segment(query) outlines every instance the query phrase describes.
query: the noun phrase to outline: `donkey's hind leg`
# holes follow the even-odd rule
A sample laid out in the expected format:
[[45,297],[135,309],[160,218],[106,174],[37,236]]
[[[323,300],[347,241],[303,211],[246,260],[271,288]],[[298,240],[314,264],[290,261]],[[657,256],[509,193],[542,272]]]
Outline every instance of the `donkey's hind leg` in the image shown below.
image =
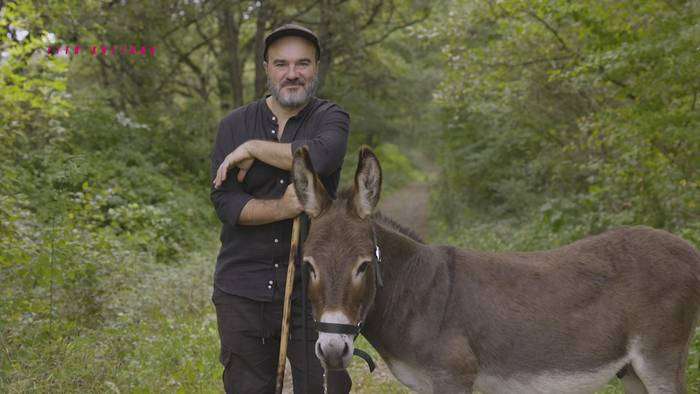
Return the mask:
[[648,393],[643,383],[639,377],[636,373],[631,365],[627,365],[625,368],[624,374],[621,379],[626,394],[648,394]]

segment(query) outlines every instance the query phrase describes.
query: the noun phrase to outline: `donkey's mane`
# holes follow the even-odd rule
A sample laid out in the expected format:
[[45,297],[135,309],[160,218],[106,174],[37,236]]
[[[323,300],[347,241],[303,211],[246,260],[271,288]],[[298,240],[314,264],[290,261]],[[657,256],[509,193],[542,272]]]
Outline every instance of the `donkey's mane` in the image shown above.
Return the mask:
[[373,219],[378,222],[386,225],[400,233],[412,239],[417,242],[424,244],[425,243],[421,237],[413,230],[405,226],[400,224],[393,219],[379,211],[376,211],[372,216]]
[[[386,226],[412,239],[417,242],[424,244],[425,243],[421,237],[413,230],[405,226],[400,224],[393,219],[383,213],[379,211],[374,212],[371,217],[371,218],[377,222]],[[338,193],[338,199],[350,200],[352,197],[352,187],[347,187],[343,189]]]

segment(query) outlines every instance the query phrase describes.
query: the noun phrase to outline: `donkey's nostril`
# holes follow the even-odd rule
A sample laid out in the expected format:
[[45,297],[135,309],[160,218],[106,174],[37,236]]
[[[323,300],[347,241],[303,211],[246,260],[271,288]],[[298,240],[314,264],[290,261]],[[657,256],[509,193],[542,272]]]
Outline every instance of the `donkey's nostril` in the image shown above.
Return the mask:
[[344,347],[343,352],[341,357],[345,357],[347,355],[349,351],[349,347],[347,343],[344,343]]

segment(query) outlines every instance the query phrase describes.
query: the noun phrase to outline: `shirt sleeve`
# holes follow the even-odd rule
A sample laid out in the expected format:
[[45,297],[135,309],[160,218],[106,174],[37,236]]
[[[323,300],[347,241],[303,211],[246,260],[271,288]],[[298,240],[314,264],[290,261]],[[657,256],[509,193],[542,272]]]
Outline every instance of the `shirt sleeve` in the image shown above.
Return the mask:
[[244,191],[241,184],[236,180],[238,168],[232,169],[229,172],[226,179],[218,189],[214,188],[213,184],[218,168],[228,154],[235,149],[232,130],[226,124],[225,119],[220,122],[216,139],[211,156],[210,188],[211,186],[210,197],[218,217],[222,223],[234,226],[237,224],[241,212],[247,202],[254,197]]
[[320,129],[314,138],[310,139],[303,139],[292,141],[291,146],[292,154],[300,147],[304,145],[308,146],[310,158],[314,169],[316,173],[322,176],[327,176],[331,174],[341,167],[346,152],[349,132],[349,114],[337,106],[333,106],[325,115],[321,123]]

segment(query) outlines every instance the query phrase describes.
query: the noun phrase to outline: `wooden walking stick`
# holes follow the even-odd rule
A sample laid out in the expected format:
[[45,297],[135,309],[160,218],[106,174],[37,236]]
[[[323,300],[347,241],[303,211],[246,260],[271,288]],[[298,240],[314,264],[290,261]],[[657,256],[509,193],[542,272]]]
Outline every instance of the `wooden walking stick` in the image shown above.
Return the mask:
[[295,264],[296,256],[300,239],[300,216],[296,216],[293,221],[291,243],[286,281],[284,300],[282,324],[281,329],[280,345],[277,374],[276,388],[275,393],[281,394],[283,385],[286,362],[287,349],[290,323],[291,319],[291,298],[293,289],[295,269]]

